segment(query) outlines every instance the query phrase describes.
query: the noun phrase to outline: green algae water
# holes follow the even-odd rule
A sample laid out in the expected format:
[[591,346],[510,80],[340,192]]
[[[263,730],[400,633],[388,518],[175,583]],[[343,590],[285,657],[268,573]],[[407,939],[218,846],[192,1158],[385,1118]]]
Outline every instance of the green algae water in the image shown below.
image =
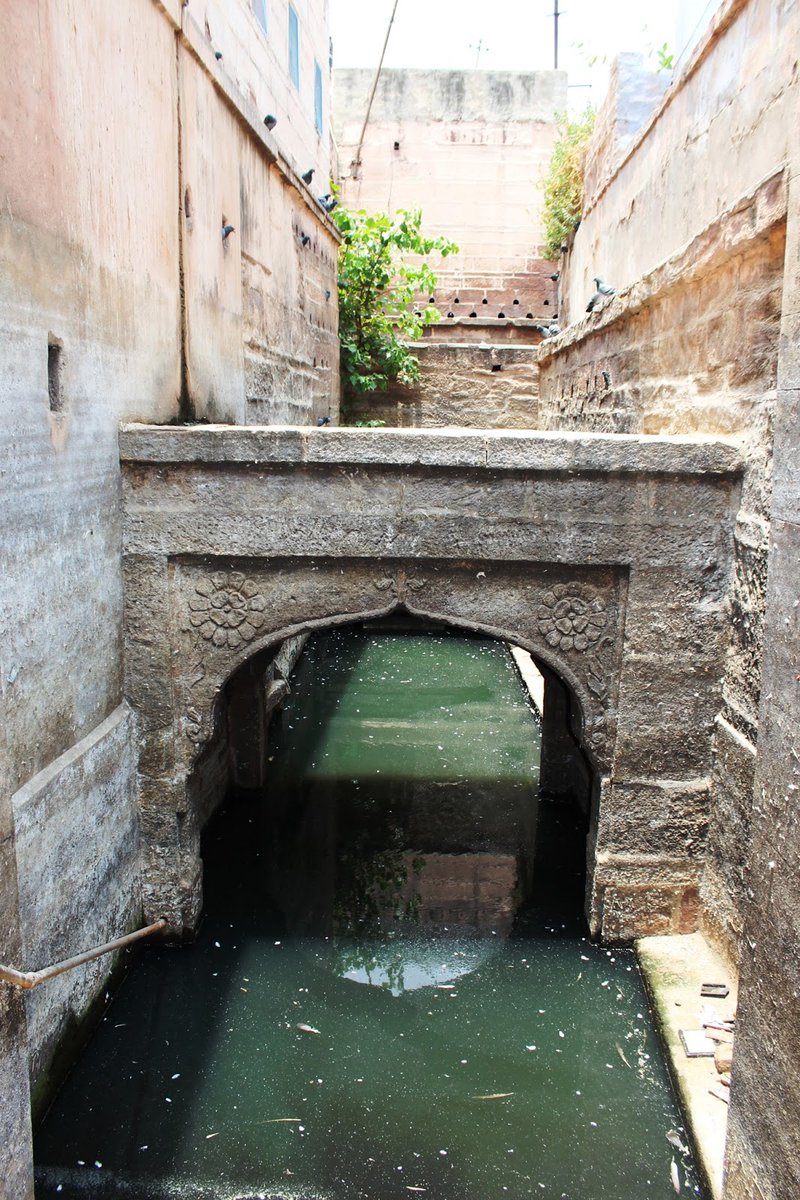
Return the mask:
[[506,648],[497,642],[459,636],[343,630],[314,635],[292,679],[290,700],[271,730],[269,784],[262,796],[232,797],[205,834],[206,916],[196,944],[179,950],[151,947],[141,955],[48,1115],[36,1138],[37,1196],[207,1200],[265,1197],[293,1200],[518,1200],[668,1200],[676,1170],[682,1195],[700,1194],[691,1159],[672,1144],[686,1138],[657,1045],[632,951],[591,945],[580,922],[583,841],[579,815],[538,796],[540,725]]

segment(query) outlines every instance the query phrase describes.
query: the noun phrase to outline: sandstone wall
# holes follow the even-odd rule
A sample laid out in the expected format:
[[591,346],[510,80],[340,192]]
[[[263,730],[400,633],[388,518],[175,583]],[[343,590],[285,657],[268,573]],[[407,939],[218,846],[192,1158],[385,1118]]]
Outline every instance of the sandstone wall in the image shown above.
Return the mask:
[[764,632],[764,663],[751,843],[747,879],[750,899],[745,922],[731,1101],[726,1200],[779,1200],[800,1194],[800,1091],[796,1062],[797,1031],[800,1026],[800,969],[797,958],[800,941],[800,832],[796,816],[800,782],[800,635],[798,580],[800,576],[800,319],[800,141],[797,136],[800,107],[795,96],[789,187],[789,218],[778,375],[770,552]]
[[532,311],[538,319],[547,312],[544,300],[553,300],[552,266],[541,259],[541,179],[547,167],[555,134],[554,114],[567,108],[565,72],[520,72],[384,70],[379,81],[358,166],[353,166],[374,74],[371,70],[334,70],[334,117],[344,203],[370,211],[422,207],[426,231],[447,236],[459,244],[461,253],[438,264],[437,305],[444,314],[450,309],[463,316],[486,300],[485,316],[510,311],[516,299],[522,314]]
[[522,346],[430,342],[415,344],[414,351],[420,363],[420,379],[416,385],[396,386],[391,392],[370,394],[348,407],[348,421],[379,419],[392,426],[412,427],[461,426],[479,428],[536,428],[538,424],[538,371],[535,348]]
[[[4,63],[0,133],[0,371],[3,563],[0,614],[6,634],[0,656],[0,959],[27,970],[81,950],[137,923],[140,903],[134,860],[132,731],[122,703],[118,424],[121,419],[173,420],[181,417],[313,421],[318,412],[337,412],[336,318],[325,294],[334,292],[337,234],[315,200],[329,175],[326,5],[299,0],[301,67],[299,90],[287,79],[286,2],[271,2],[267,35],[240,0],[121,0],[113,4],[36,0],[0,11]],[[3,985],[0,1051],[2,1171],[16,1200],[31,1189],[27,1073],[28,1049],[23,1001]],[[104,962],[34,993],[27,1001],[31,1059],[37,1091],[60,1036],[90,1005],[111,965]],[[323,65],[324,134],[314,127],[313,61]],[[299,175],[312,165],[321,187],[307,188]],[[59,890],[38,885],[52,867]],[[267,110],[279,117],[272,134],[262,124]],[[222,221],[236,228],[223,242]]]
[[[600,160],[589,174],[593,194],[562,270],[563,305],[573,317],[563,336],[540,349],[540,410],[544,427],[652,432],[715,432],[737,437],[748,461],[737,522],[730,592],[731,643],[716,734],[701,911],[704,927],[728,956],[736,958],[747,902],[744,867],[750,825],[759,700],[763,615],[770,505],[772,437],[785,246],[787,201],[785,164],[793,74],[787,49],[798,27],[798,5],[776,6],[752,0],[723,4],[694,57],[634,146],[620,155],[609,137],[599,136]],[[618,285],[618,295],[597,313],[583,314],[595,270]]]
[[791,90],[796,52],[793,26],[798,17],[796,0],[724,0],[692,57],[667,92],[662,103],[625,155],[589,199],[562,280],[561,324],[579,319],[594,288],[592,277],[599,274],[620,289],[633,284],[694,239],[785,162],[792,123]]

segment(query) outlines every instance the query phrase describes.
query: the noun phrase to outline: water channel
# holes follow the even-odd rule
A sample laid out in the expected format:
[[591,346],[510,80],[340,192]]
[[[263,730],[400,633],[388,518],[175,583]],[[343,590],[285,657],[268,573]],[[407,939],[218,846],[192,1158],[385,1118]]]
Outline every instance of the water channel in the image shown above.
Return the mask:
[[264,1197],[292,1200],[445,1200],[668,1200],[676,1171],[682,1195],[701,1195],[691,1157],[673,1145],[687,1140],[657,1043],[633,952],[591,944],[581,918],[584,818],[567,803],[538,796],[541,725],[506,646],[490,640],[438,632],[345,629],[314,634],[294,674],[288,703],[270,730],[268,786],[263,795],[231,796],[204,836],[206,916],[196,943],[180,950],[154,947],[142,953],[50,1110],[36,1137],[37,1196],[205,1200]]

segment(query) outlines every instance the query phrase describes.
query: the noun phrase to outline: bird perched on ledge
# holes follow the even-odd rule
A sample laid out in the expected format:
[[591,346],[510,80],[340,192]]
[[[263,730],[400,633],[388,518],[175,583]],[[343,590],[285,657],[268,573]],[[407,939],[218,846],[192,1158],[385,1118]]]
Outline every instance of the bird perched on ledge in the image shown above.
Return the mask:
[[264,117],[264,123],[268,131],[272,131],[277,124],[277,118],[273,114],[269,113]]
[[609,297],[616,294],[616,289],[605,283],[601,277],[594,277],[594,281],[596,285],[596,291],[592,296],[587,306],[586,311],[591,312],[600,304],[605,297]]
[[317,420],[317,426],[322,427],[330,425],[331,421],[330,416],[320,416]]
[[339,202],[337,198],[332,196],[329,192],[323,196],[318,196],[318,202],[326,212],[331,213],[337,206]]
[[307,185],[311,183],[312,178],[314,174],[314,169],[310,168],[300,176],[302,180]]
[[221,231],[221,237],[224,242],[231,234],[235,232],[235,227],[230,224],[223,224]]

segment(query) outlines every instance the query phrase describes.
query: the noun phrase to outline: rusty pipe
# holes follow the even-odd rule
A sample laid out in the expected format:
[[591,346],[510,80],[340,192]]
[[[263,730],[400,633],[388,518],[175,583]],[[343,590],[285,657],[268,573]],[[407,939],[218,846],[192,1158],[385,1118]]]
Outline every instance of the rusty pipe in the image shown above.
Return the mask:
[[31,972],[22,972],[4,965],[0,965],[0,980],[27,990],[32,989],[57,976],[91,961],[105,954],[124,947],[165,927],[167,923],[165,919],[161,918],[152,924],[43,969]]

